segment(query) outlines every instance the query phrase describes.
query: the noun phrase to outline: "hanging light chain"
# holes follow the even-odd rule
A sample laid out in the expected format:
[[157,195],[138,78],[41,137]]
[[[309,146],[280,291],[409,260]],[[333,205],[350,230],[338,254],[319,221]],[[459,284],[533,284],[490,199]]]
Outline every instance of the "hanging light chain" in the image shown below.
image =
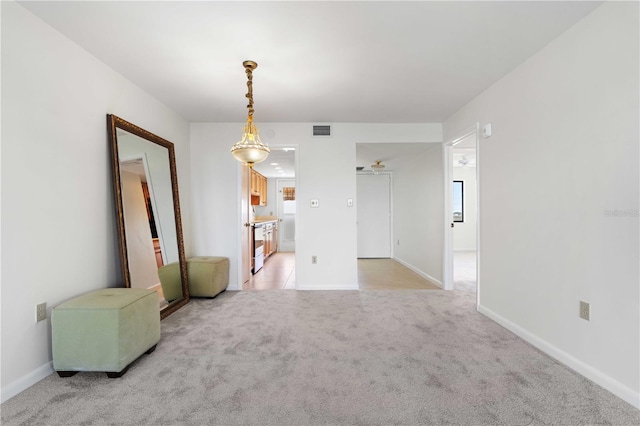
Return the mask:
[[248,79],[247,83],[248,93],[244,96],[249,99],[249,104],[247,105],[248,111],[248,116],[251,121],[254,113],[253,102],[252,78],[252,71],[258,66],[254,62],[246,61],[243,64],[245,67],[247,78]]

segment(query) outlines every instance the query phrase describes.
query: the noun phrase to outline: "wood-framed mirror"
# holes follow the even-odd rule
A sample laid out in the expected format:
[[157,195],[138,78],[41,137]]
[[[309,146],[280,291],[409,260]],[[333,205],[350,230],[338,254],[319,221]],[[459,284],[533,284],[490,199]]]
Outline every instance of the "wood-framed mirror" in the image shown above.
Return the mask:
[[107,114],[107,124],[110,144],[116,213],[120,246],[120,259],[125,287],[153,289],[158,292],[160,316],[164,318],[189,302],[186,262],[182,229],[174,147],[173,143],[112,114]]

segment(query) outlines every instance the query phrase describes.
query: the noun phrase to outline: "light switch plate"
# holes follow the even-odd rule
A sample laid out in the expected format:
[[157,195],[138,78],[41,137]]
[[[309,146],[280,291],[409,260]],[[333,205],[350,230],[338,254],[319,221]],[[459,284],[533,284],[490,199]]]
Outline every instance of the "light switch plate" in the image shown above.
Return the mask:
[[483,126],[483,128],[482,133],[484,138],[488,138],[492,136],[492,127],[491,123],[488,123]]

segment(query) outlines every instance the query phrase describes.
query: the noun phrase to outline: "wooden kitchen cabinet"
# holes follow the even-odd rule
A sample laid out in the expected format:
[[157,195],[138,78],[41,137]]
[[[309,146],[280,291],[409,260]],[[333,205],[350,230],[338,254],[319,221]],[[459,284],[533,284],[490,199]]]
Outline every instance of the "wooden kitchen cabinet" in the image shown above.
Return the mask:
[[251,205],[267,206],[267,178],[258,172],[251,168],[250,190],[251,196]]
[[265,259],[276,252],[277,252],[278,242],[277,231],[278,233],[278,222],[270,222],[265,225],[264,236],[264,255]]
[[252,195],[258,195],[260,194],[259,189],[259,179],[258,177],[259,173],[252,169],[251,169],[250,190]]
[[261,175],[258,177],[260,178],[259,182],[260,194],[260,205],[262,206],[266,206],[267,204],[267,196],[268,192],[267,185],[267,179],[265,176]]

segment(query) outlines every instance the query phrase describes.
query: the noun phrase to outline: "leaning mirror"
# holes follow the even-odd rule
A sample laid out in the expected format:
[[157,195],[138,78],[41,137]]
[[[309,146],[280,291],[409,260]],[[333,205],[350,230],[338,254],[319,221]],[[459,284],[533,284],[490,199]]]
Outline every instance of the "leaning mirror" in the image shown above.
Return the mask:
[[120,247],[120,257],[125,287],[154,289],[158,292],[160,315],[164,318],[188,302],[189,298],[176,171],[174,147],[172,143],[114,115],[106,115],[111,149],[114,190]]

